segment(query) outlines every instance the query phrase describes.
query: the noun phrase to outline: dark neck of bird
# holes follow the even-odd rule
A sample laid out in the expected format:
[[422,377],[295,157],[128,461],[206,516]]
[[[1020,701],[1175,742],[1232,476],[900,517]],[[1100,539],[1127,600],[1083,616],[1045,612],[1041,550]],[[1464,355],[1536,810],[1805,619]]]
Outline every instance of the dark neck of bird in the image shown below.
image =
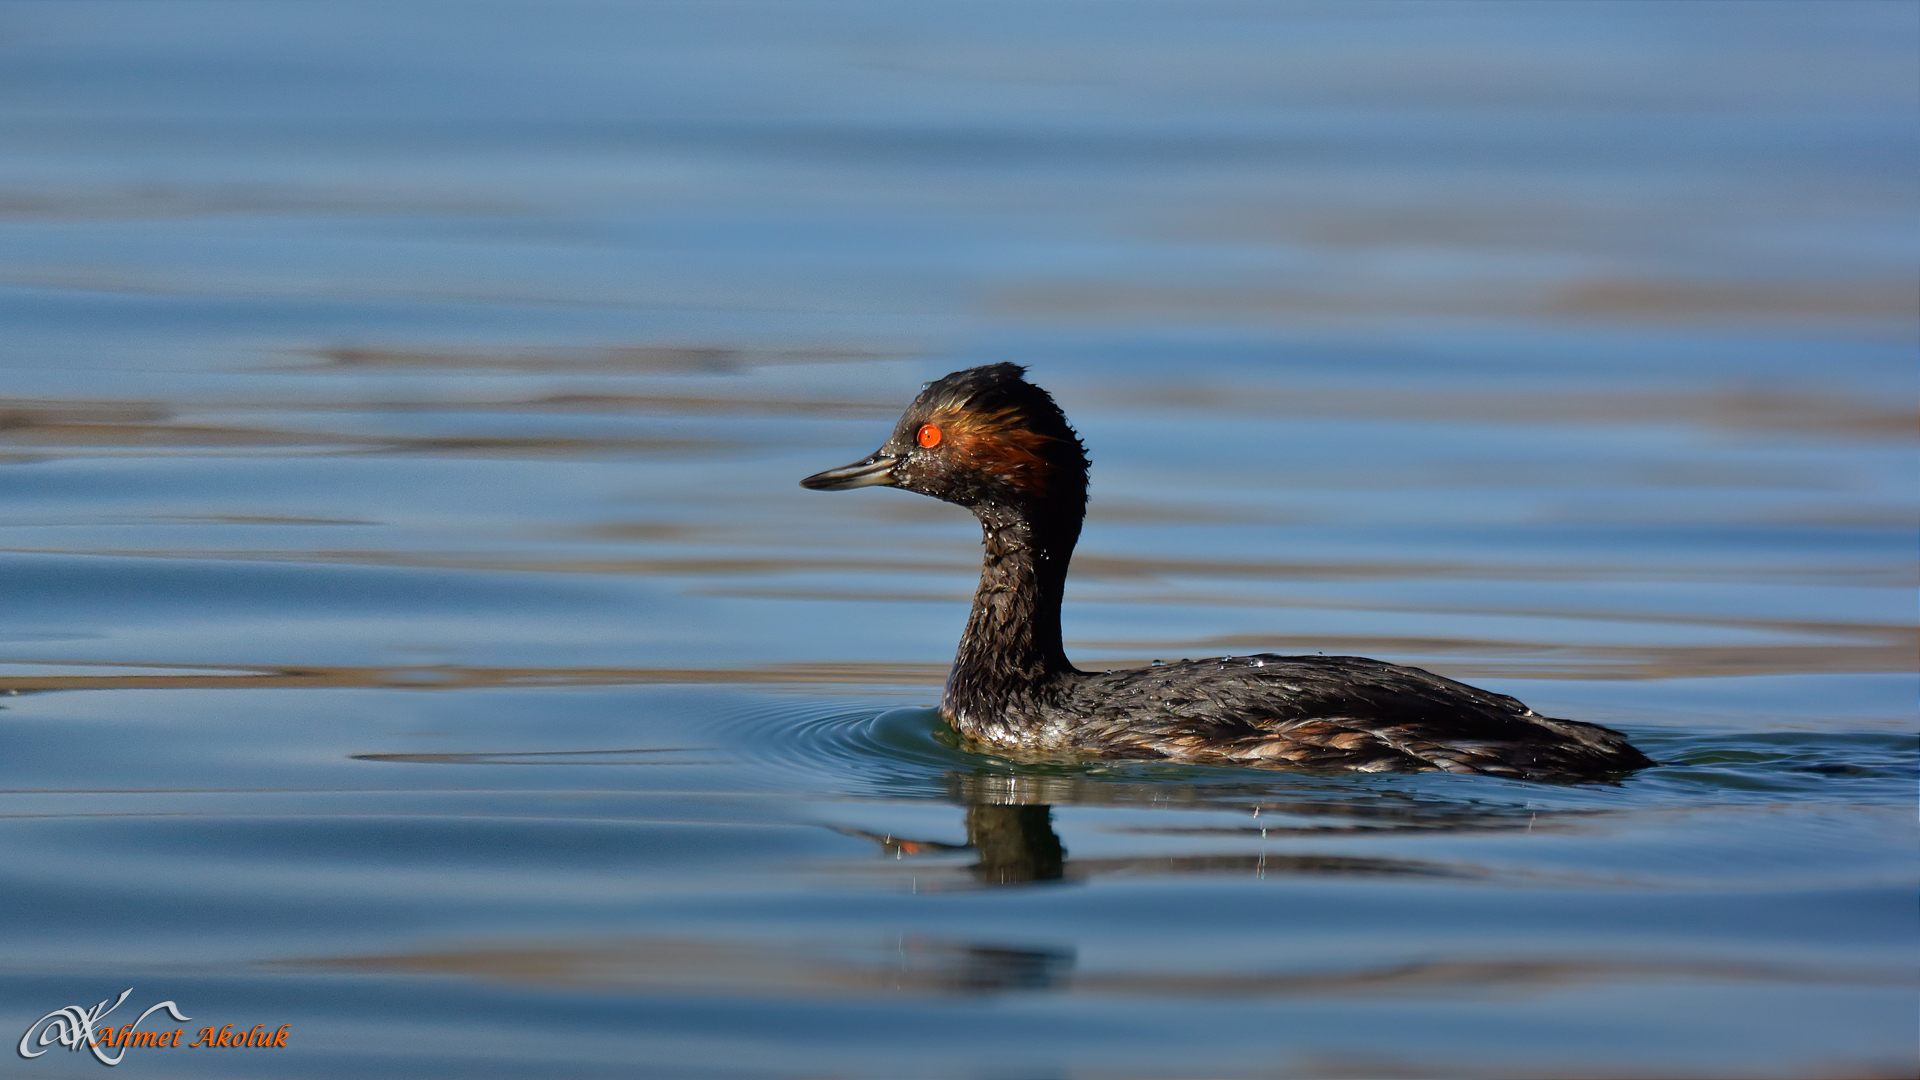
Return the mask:
[[1074,672],[1063,651],[1060,624],[1061,604],[1071,555],[1080,530],[1079,516],[1049,518],[1017,509],[994,506],[975,509],[982,524],[985,551],[981,579],[943,701],[944,710],[965,730],[995,724],[1025,710],[1021,707],[1042,700],[1058,676]]

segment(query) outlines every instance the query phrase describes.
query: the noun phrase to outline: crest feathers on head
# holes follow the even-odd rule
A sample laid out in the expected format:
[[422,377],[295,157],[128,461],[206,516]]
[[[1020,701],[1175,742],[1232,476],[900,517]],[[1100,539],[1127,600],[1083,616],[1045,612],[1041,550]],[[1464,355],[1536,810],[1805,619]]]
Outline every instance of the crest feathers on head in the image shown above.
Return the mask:
[[1050,394],[1023,379],[1026,369],[1021,365],[1004,362],[957,371],[929,384],[909,416],[920,416],[946,434],[955,460],[999,480],[1029,499],[1063,498],[1076,509],[1083,505],[1087,464],[1083,445]]

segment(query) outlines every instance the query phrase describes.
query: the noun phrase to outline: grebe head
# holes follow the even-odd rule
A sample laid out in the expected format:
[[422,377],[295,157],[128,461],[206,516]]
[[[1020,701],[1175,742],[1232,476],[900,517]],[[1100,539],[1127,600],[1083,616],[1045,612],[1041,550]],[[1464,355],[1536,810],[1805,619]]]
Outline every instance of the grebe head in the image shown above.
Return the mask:
[[1021,510],[1030,517],[1070,516],[1076,525],[1085,508],[1088,462],[1080,440],[1047,392],[1023,380],[1024,368],[1008,362],[957,371],[928,385],[903,414],[890,438],[873,454],[860,462],[807,477],[800,484],[814,490],[839,490],[872,485],[891,485],[975,509],[999,507]]

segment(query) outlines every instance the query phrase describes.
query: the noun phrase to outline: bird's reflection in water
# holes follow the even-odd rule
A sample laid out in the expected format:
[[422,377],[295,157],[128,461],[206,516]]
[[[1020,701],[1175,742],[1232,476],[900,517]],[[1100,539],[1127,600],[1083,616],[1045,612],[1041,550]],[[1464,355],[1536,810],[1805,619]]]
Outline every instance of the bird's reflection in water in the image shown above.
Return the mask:
[[975,804],[967,807],[965,823],[969,842],[979,859],[970,869],[977,879],[988,885],[1009,885],[1059,880],[1064,876],[1065,850],[1051,823],[1051,807],[1046,805],[1009,805]]
[[894,859],[972,851],[976,861],[965,869],[975,882],[992,887],[1081,880],[1103,874],[1163,875],[1170,874],[1331,875],[1469,878],[1483,876],[1479,869],[1457,864],[1408,859],[1275,852],[1132,856],[1071,859],[1052,823],[1054,805],[1122,805],[1238,811],[1267,816],[1266,822],[1244,826],[1201,826],[1131,827],[1126,832],[1217,836],[1237,840],[1349,834],[1418,833],[1503,830],[1533,827],[1538,814],[1521,808],[1379,798],[1275,800],[1271,797],[1242,801],[1229,794],[1176,785],[1097,781],[1085,777],[978,772],[948,775],[953,799],[965,807],[966,842],[959,845],[851,829],[839,830],[874,842]]
[[1069,988],[1077,957],[1070,947],[1043,948],[938,942],[918,950],[925,955],[908,981],[928,985],[950,993],[993,993],[1015,991],[1053,991]]
[[987,885],[1014,885],[1061,880],[1064,876],[1065,850],[1051,823],[1051,805],[982,804],[967,805],[965,820],[967,839],[964,845],[914,839],[850,828],[838,828],[839,832],[873,841],[888,857],[895,858],[972,851],[979,860],[967,869],[975,879]]

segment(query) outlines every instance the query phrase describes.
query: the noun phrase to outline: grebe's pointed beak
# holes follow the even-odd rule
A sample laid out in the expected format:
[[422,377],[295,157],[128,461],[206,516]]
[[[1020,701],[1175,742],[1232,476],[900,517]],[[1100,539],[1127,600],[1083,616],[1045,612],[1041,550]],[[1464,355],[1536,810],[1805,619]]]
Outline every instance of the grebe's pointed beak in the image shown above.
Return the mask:
[[800,481],[801,486],[815,490],[837,491],[867,486],[894,484],[893,470],[899,459],[879,451],[865,460],[812,475]]

